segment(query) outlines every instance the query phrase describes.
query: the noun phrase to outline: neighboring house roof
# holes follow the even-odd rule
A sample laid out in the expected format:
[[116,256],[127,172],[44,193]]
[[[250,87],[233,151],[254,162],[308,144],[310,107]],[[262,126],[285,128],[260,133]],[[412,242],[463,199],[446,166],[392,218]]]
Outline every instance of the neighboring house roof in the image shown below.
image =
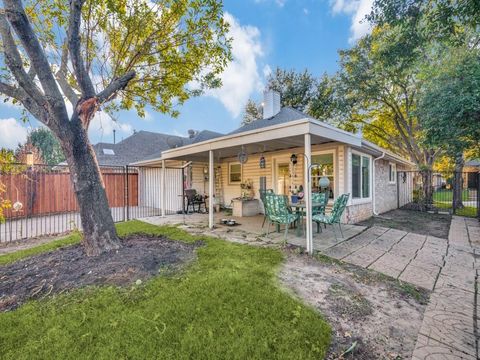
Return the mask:
[[194,143],[211,139],[215,137],[222,136],[222,134],[206,130],[197,133],[193,138],[182,137],[174,135],[158,133],[146,131],[139,131],[119,142],[115,144],[102,142],[94,145],[93,147],[96,154],[99,165],[108,166],[124,166],[136,162],[160,157],[162,151]]
[[278,114],[272,117],[264,119],[259,119],[245,125],[229,133],[228,135],[241,133],[244,132],[259,129],[270,126],[277,125],[293,121],[307,118],[311,118],[311,117],[293,108],[289,107],[283,107]]
[[480,167],[480,158],[476,159],[474,159],[467,161],[466,161],[464,166],[476,167]]

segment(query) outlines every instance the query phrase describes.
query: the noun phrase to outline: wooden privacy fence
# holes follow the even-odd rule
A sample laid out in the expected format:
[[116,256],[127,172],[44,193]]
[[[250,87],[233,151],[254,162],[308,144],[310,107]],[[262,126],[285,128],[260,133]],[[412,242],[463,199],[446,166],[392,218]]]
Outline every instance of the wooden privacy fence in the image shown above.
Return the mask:
[[[5,198],[10,200],[12,204],[21,204],[21,209],[12,208],[5,211],[5,218],[28,217],[73,212],[78,212],[78,207],[68,168],[63,166],[51,166],[39,165],[28,168],[24,165],[14,165],[13,170],[8,173],[0,173],[0,182],[6,186]],[[138,170],[134,168],[129,169],[122,167],[102,167],[101,171],[110,207],[138,206]]]

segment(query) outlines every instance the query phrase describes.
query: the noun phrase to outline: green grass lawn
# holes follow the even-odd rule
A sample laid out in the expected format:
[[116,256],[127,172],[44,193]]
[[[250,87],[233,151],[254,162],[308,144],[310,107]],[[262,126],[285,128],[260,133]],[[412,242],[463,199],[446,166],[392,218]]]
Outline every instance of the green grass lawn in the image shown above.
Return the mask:
[[[453,198],[453,190],[441,189],[443,190],[438,190],[433,193],[433,198],[434,202],[452,202]],[[470,190],[466,189],[462,191],[462,200],[465,201],[469,200],[469,191]]]
[[[477,215],[477,208],[473,207],[466,206],[460,209],[456,209],[456,215],[470,217],[476,217]],[[441,209],[452,209],[452,205],[451,204],[439,203],[434,203],[434,207]]]
[[[206,246],[197,249],[198,260],[180,274],[156,277],[139,286],[124,288],[112,287],[91,287],[37,301],[31,301],[14,311],[0,314],[0,359],[277,359],[322,359],[330,342],[330,328],[320,315],[282,290],[275,280],[275,271],[284,259],[280,251],[235,244],[203,236]],[[159,227],[136,221],[118,225],[119,235],[125,235],[137,232],[164,235],[174,240],[189,242],[199,239],[173,227]],[[0,262],[6,263],[34,254],[34,250],[0,257]],[[61,246],[78,241],[78,234],[63,243],[44,245],[41,251],[47,251],[49,246]]]

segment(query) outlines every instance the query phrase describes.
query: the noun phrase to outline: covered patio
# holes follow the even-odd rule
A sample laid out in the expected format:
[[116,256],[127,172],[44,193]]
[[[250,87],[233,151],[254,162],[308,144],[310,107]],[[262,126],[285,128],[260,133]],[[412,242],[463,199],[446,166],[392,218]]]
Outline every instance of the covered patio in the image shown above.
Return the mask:
[[[353,147],[359,147],[363,144],[360,137],[311,118],[303,118],[285,121],[282,117],[299,116],[295,110],[284,108],[274,119],[282,119],[277,124],[268,119],[258,121],[269,121],[268,125],[260,129],[246,130],[198,143],[163,151],[160,158],[152,160],[160,163],[164,169],[167,161],[177,161],[185,163],[204,164],[203,169],[205,179],[208,183],[208,189],[205,193],[215,195],[208,197],[208,215],[203,218],[209,228],[221,227],[219,220],[223,215],[214,212],[220,202],[227,206],[234,196],[242,198],[241,182],[250,178],[254,184],[251,198],[259,200],[261,191],[276,189],[276,193],[288,195],[285,184],[280,186],[282,180],[279,175],[282,165],[289,168],[288,180],[290,189],[295,185],[302,186],[304,193],[303,201],[305,210],[304,230],[296,234],[292,230],[288,241],[305,247],[309,253],[313,252],[314,239],[312,217],[312,169],[314,165],[312,161],[312,150],[315,154],[332,153],[332,183],[331,202],[339,195],[347,192],[345,177],[347,152]],[[251,218],[243,217],[237,221],[249,227],[249,231],[260,235],[266,230],[262,229],[263,216],[255,216]],[[233,183],[234,178],[230,176],[232,171],[231,163],[240,163],[240,181]],[[163,174],[161,181],[161,200],[163,205],[166,197],[166,180]],[[329,234],[333,234],[331,226],[327,226],[327,230],[315,238],[329,239]],[[355,227],[349,226],[345,228],[345,237],[353,235]],[[293,171],[290,162],[291,154],[295,154],[298,160]],[[267,164],[259,167],[260,158]],[[259,214],[264,206],[259,202]],[[228,179],[222,179],[222,173],[227,175]],[[301,237],[295,236],[303,232]],[[247,170],[252,175],[246,175]]]
[[[198,231],[203,233],[207,231],[209,235],[214,235],[218,237],[240,242],[260,242],[266,244],[284,244],[284,238],[283,231],[276,232],[274,226],[270,226],[270,234],[266,234],[267,225],[262,227],[263,219],[263,215],[247,217],[236,217],[229,215],[222,211],[214,214],[214,228],[209,229],[209,215],[199,213],[170,215],[163,217],[152,217],[144,219],[147,222],[158,225],[179,225],[188,227],[194,231]],[[312,233],[313,241],[313,250],[318,251],[322,251],[339,244],[363,232],[366,228],[365,226],[346,224],[342,224],[343,233],[343,237],[337,232],[336,238],[331,226],[322,229],[322,232],[317,233],[315,226]],[[303,247],[305,247],[305,235],[297,236],[296,229],[291,228],[286,240],[287,244]],[[221,223],[222,218],[234,219],[238,225],[232,226],[228,226]]]

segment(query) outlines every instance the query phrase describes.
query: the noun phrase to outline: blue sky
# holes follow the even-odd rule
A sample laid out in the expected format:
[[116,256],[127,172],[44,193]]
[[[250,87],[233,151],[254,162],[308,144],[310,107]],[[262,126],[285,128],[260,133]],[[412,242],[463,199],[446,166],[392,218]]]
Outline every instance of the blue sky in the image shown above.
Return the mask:
[[[241,120],[241,112],[243,105],[249,97],[260,101],[266,77],[271,70],[278,66],[283,68],[300,70],[307,69],[318,77],[324,72],[333,73],[337,70],[338,50],[349,46],[368,31],[368,24],[360,21],[370,9],[372,0],[224,0],[225,17],[230,24],[234,59],[222,76],[223,87],[209,92],[200,97],[192,99],[179,109],[181,113],[177,119],[149,110],[145,119],[141,119],[133,112],[122,112],[115,115],[116,121],[105,115],[98,115],[92,124],[90,130],[90,138],[93,144],[100,141],[111,142],[113,129],[117,130],[117,141],[132,134],[133,130],[145,130],[180,135],[186,135],[188,129],[207,129],[225,133],[237,128]],[[19,121],[20,109],[10,104],[0,103],[0,147],[15,147],[18,142],[24,142],[29,130],[40,125],[34,120],[24,124]]]

